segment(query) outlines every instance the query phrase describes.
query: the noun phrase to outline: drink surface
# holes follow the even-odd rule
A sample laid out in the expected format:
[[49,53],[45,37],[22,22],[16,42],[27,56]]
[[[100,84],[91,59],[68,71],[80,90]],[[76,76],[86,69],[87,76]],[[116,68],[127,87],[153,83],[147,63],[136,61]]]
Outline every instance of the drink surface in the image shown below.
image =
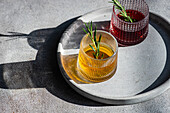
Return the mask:
[[[113,55],[114,53],[114,51],[110,48],[112,47],[109,47],[104,44],[100,44],[100,49],[98,50],[100,50],[98,59],[102,59],[101,58],[104,59],[109,57]],[[90,46],[89,46],[84,49],[84,50],[87,55],[93,58],[94,58],[93,53],[95,54],[95,53],[91,48]],[[104,54],[103,58],[102,58],[102,54]]]
[[[133,22],[137,22],[145,18],[145,17],[141,12],[134,10],[126,10],[128,16],[130,16],[132,18]],[[123,16],[119,15],[121,13],[117,14],[117,15],[120,19],[124,21],[125,18]]]

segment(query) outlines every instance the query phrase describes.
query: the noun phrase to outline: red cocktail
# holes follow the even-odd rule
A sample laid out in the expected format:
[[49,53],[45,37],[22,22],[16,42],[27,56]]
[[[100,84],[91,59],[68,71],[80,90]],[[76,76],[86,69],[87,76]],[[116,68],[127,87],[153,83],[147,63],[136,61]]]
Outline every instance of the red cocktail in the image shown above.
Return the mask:
[[148,33],[149,14],[149,9],[146,3],[142,0],[136,0],[132,1],[130,0],[125,2],[124,0],[119,0],[122,5],[126,9],[127,15],[131,17],[133,20],[133,22],[126,22],[123,16],[119,15],[120,13],[121,12],[114,7],[116,6],[113,6],[113,12],[111,20],[110,29],[111,34],[113,34],[116,38],[119,44],[120,45],[124,46],[133,45],[137,44],[143,41],[146,37]]

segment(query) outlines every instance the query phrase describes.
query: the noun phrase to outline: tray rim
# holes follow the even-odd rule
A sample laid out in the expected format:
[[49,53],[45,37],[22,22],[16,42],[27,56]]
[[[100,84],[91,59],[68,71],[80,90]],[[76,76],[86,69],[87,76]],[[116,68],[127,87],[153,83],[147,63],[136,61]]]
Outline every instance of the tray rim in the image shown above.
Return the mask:
[[[106,98],[98,96],[96,96],[87,92],[86,92],[80,88],[78,87],[67,79],[67,77],[63,74],[63,70],[66,75],[66,73],[62,65],[60,56],[61,52],[57,50],[57,53],[59,53],[59,55],[57,59],[58,59],[58,64],[60,64],[60,70],[62,74],[62,75],[68,84],[76,91],[80,94],[86,97],[99,102],[107,104],[125,105],[129,104],[133,104],[146,101],[154,98],[157,96],[158,96],[170,88],[170,78],[168,79],[163,83],[157,87],[151,90],[141,94],[133,95],[135,96],[122,97],[118,97],[110,99],[111,98]],[[94,10],[91,11],[86,13],[83,15],[82,15],[78,18],[72,23],[69,26],[65,31],[67,31],[67,29],[71,28],[77,20],[79,20],[83,17],[87,15],[91,14],[97,11],[107,10],[108,9],[113,8],[109,6],[110,7],[104,7]],[[162,18],[163,20],[168,22],[169,24],[169,21],[163,17],[150,11],[149,13],[152,13]],[[64,32],[61,37],[59,43],[61,42],[62,37],[63,37],[65,32]],[[56,48],[59,48],[59,44],[58,47]]]

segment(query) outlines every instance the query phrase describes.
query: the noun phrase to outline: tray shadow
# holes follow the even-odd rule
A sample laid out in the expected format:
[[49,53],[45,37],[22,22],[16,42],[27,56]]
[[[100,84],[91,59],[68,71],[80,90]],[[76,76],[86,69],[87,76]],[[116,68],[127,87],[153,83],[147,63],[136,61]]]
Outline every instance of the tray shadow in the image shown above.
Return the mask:
[[10,41],[11,40],[14,40],[18,38],[27,38],[28,44],[35,49],[39,50],[38,51],[36,58],[36,60],[30,61],[2,64],[0,66],[0,88],[7,89],[15,89],[36,88],[46,88],[49,92],[55,96],[68,102],[80,105],[91,106],[101,106],[105,105],[86,98],[82,96],[72,89],[67,83],[64,79],[61,73],[58,65],[57,56],[57,49],[60,38],[68,26],[75,21],[78,17],[69,20],[61,24],[55,28],[40,29],[33,31],[29,34],[25,34],[14,32],[8,32],[12,34],[13,35],[8,35],[0,34],[0,37],[11,37]]

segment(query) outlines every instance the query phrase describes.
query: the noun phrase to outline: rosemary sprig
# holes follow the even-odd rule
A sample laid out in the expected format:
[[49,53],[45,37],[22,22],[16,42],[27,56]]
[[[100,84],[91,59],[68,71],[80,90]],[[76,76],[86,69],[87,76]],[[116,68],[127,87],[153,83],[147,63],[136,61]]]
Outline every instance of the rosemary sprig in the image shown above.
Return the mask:
[[114,5],[116,9],[120,10],[120,14],[119,15],[123,16],[125,19],[125,21],[130,22],[132,23],[133,21],[131,17],[127,15],[127,13],[124,7],[125,6],[122,6],[118,0],[113,0],[108,3],[113,3],[113,5]]
[[[94,47],[90,44],[89,45],[92,49],[94,51],[93,55],[95,59],[99,59],[98,58],[100,54],[100,49],[99,51],[100,47],[100,43],[102,36],[100,33],[99,39],[97,42],[96,37],[96,33],[97,27],[95,26],[94,34],[93,35],[92,25],[93,27],[92,22],[91,20],[91,24],[89,21],[88,26],[85,22],[86,29],[87,27],[88,32],[83,28],[82,28],[85,33],[86,33],[93,43]],[[103,59],[104,55],[105,54],[102,54],[101,59]]]

